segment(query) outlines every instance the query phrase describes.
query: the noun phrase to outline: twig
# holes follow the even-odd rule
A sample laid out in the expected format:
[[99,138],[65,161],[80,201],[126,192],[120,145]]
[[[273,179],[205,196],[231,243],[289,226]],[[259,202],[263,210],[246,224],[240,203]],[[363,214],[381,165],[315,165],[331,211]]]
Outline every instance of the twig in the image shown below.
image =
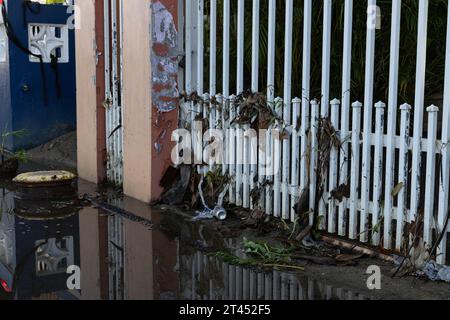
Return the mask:
[[320,239],[321,240],[331,245],[343,248],[359,253],[378,258],[385,261],[390,262],[394,262],[394,258],[392,256],[381,253],[369,248],[365,247],[355,244],[342,240],[337,239],[326,236],[321,236]]
[[297,266],[288,265],[274,264],[264,264],[261,266],[268,268],[284,268],[297,270],[304,271],[305,269],[303,267]]

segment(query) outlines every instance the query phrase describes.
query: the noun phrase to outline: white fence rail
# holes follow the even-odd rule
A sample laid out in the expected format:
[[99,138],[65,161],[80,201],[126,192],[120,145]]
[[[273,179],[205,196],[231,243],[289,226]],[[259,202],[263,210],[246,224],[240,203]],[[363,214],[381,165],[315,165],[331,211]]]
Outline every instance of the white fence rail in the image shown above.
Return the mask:
[[[447,33],[445,88],[442,106],[425,106],[425,88],[427,45],[428,0],[419,0],[418,18],[417,65],[415,90],[416,96],[412,106],[405,103],[400,106],[398,93],[401,32],[400,28],[402,1],[392,1],[389,86],[388,101],[375,103],[375,53],[376,19],[371,23],[372,15],[378,13],[376,0],[368,0],[368,15],[364,94],[363,103],[351,100],[353,0],[345,0],[342,66],[342,85],[341,98],[330,101],[330,78],[332,11],[335,0],[323,0],[323,23],[321,83],[321,100],[311,100],[311,30],[314,19],[311,8],[320,1],[304,0],[302,77],[301,92],[292,93],[292,74],[300,70],[292,70],[292,38],[298,36],[298,30],[293,30],[293,0],[285,0],[285,21],[276,21],[277,0],[268,0],[268,15],[260,17],[260,0],[252,0],[252,35],[244,34],[244,14],[249,1],[237,0],[223,0],[223,26],[217,26],[217,0],[210,0],[208,8],[204,8],[204,0],[187,0],[185,4],[186,30],[186,95],[191,96],[195,93],[203,99],[185,99],[181,106],[192,125],[201,118],[209,119],[209,129],[225,129],[222,172],[234,178],[228,194],[228,202],[248,208],[261,207],[270,215],[294,221],[296,217],[295,205],[305,190],[309,190],[310,223],[319,216],[320,225],[325,231],[391,249],[405,250],[408,245],[409,233],[404,231],[406,224],[423,221],[423,240],[430,248],[437,245],[437,261],[445,265],[448,224],[450,169],[450,22]],[[245,41],[251,41],[251,73],[248,87],[253,94],[267,90],[267,103],[277,118],[267,133],[259,134],[259,147],[255,153],[255,139],[249,131],[250,125],[241,125],[235,120],[240,114],[242,95],[246,88],[244,81]],[[275,49],[277,28],[285,27],[283,97],[275,98],[275,69],[283,67],[276,65]],[[230,20],[232,7],[237,9],[237,61],[230,63]],[[267,39],[267,61],[259,61],[260,20],[268,18]],[[328,154],[323,149],[324,121],[332,125],[336,135]],[[204,91],[205,51],[209,54],[209,94]],[[260,84],[260,63],[267,67],[267,83]],[[236,68],[236,92],[229,88],[232,67]],[[218,74],[217,56],[220,49],[223,55],[222,73]],[[210,35],[209,47],[204,49],[206,24]],[[223,82],[221,95],[216,93],[218,77]],[[222,32],[223,44],[217,42],[218,29]],[[253,200],[255,188],[259,188],[259,200]],[[275,165],[267,166],[267,160],[273,161]],[[442,122],[439,114],[441,109],[443,113]],[[202,138],[200,133],[194,140]],[[443,234],[439,244],[435,243]]]

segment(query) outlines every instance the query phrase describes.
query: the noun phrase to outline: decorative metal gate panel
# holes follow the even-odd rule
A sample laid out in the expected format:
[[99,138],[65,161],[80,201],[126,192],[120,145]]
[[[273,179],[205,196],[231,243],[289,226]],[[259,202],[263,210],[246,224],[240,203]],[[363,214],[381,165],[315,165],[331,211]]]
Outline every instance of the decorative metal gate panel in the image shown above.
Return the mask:
[[123,0],[104,0],[105,53],[105,101],[104,105],[106,110],[106,133],[107,155],[107,177],[109,182],[119,185],[123,184],[123,137],[122,118],[123,114],[122,109],[122,70],[123,26],[122,22],[123,6]]

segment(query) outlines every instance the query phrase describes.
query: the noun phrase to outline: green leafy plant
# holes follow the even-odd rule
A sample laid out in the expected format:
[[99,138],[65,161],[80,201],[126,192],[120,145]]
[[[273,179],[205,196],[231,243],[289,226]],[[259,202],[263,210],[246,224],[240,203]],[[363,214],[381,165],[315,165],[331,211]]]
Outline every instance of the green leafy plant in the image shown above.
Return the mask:
[[20,150],[13,154],[6,149],[6,146],[9,138],[20,138],[25,136],[26,135],[26,131],[24,130],[10,131],[5,130],[1,135],[0,144],[0,154],[1,160],[0,164],[4,163],[7,155],[11,156],[16,159],[22,162],[26,162],[27,158],[27,155],[25,150]]
[[303,271],[303,267],[293,264],[291,260],[291,256],[295,249],[294,247],[285,248],[281,247],[273,247],[266,243],[261,241],[250,241],[244,238],[244,251],[246,255],[246,258],[241,258],[229,252],[222,251],[211,254],[210,255],[233,265],[244,266],[251,266],[265,268],[282,268]]

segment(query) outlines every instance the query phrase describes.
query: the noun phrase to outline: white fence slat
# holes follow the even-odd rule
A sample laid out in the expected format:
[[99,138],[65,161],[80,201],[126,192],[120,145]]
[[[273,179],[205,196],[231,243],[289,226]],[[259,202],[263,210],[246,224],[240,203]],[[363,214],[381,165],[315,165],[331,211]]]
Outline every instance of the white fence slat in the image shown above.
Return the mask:
[[204,40],[204,0],[197,0],[198,2],[197,11],[198,9],[197,24],[197,39],[198,37],[197,46],[197,93],[202,94],[204,90],[204,45],[203,38]]
[[[237,191],[237,205],[247,208],[249,207],[249,201],[247,201],[247,195],[249,195],[248,187],[248,173],[246,164],[247,160],[246,156],[247,154],[248,148],[246,148],[247,140],[244,135],[245,126],[239,126],[238,136],[237,138],[238,152],[237,150],[239,160],[237,165],[239,178],[237,177],[238,182]],[[237,45],[237,94],[241,94],[244,90],[244,61],[245,55],[244,51],[245,47],[245,0],[238,0],[238,16],[237,18],[238,22]]]
[[401,124],[400,133],[402,136],[402,142],[399,153],[399,176],[398,183],[404,184],[398,194],[397,222],[396,241],[396,249],[399,250],[402,248],[403,240],[403,231],[404,223],[407,217],[407,189],[408,185],[409,163],[409,155],[410,133],[410,120],[411,106],[407,104],[403,104],[400,108],[401,116]]
[[229,165],[229,173],[232,180],[230,184],[229,193],[229,202],[236,204],[236,182],[237,184],[236,175],[236,134],[235,125],[231,125],[233,121],[236,116],[235,107],[236,96],[232,95],[229,99],[229,123],[230,123],[228,132],[229,146],[228,153],[229,157],[228,161]]
[[259,91],[259,40],[260,33],[259,35],[260,29],[260,0],[253,0],[252,26],[252,75],[251,86],[254,93]]
[[238,21],[237,28],[237,86],[237,94],[241,94],[244,90],[244,58],[245,58],[244,54],[245,42],[244,43],[245,37],[245,0],[237,0],[238,4],[237,23]]
[[[281,217],[281,177],[282,166],[281,159],[282,154],[281,149],[282,149],[281,134],[282,127],[279,123],[275,131],[273,132],[272,137],[273,138],[272,142],[274,145],[274,151],[273,155],[274,161],[274,217]],[[282,117],[284,103],[282,98],[276,98],[275,103],[275,107],[278,117]]]
[[[374,175],[373,200],[374,206],[372,218],[372,245],[379,245],[380,241],[382,206],[382,202],[383,166],[383,146],[382,141],[384,132],[385,120],[385,112],[386,104],[381,101],[375,104],[376,112],[376,123],[375,121],[376,131],[375,149],[374,160]],[[387,163],[386,166],[393,165],[392,163]]]
[[[229,121],[226,117],[226,111],[228,108],[228,102],[222,94],[217,94],[216,99],[218,104],[216,107],[217,112],[216,113],[217,118],[216,129],[223,129],[223,145],[221,159],[222,171],[222,175],[226,175],[228,171],[227,156],[229,154],[228,147],[229,140],[228,135],[228,128],[230,128]],[[221,125],[218,124],[220,120]]]
[[303,41],[303,54],[302,77],[302,119],[301,158],[301,174],[300,181],[302,190],[308,187],[308,182],[309,173],[307,169],[308,129],[309,131],[310,85],[311,61],[311,30],[312,0],[304,0]]
[[302,96],[303,104],[310,104],[310,88],[311,66],[311,48],[312,26],[312,0],[304,0],[304,14],[303,39],[303,59],[302,82]]
[[250,151],[250,141],[247,133],[250,128],[248,124],[242,126],[243,130],[242,134],[243,142],[243,153],[242,157],[243,173],[243,208],[250,208]]
[[399,61],[400,34],[401,28],[401,10],[402,0],[392,2],[391,42],[389,87],[388,110],[388,128],[387,130],[388,140],[386,152],[386,165],[391,167],[386,169],[385,203],[384,218],[384,247],[390,249],[391,247],[391,243],[392,233],[390,232],[392,224],[392,214],[393,198],[391,195],[394,184],[394,161],[395,157],[394,142],[394,138],[396,134],[397,116],[398,87]]
[[192,77],[192,64],[193,66],[192,59],[192,0],[186,0],[184,4],[184,8],[186,17],[185,22],[186,29],[185,34],[185,40],[186,67],[186,71],[184,79],[186,90],[188,94],[192,93],[192,83],[191,85]]
[[[351,77],[352,55],[352,40],[353,18],[353,0],[345,0],[344,19],[344,25],[343,66],[342,89],[341,123],[341,124],[335,128],[340,128],[341,134],[341,140],[344,142],[349,131],[349,119],[351,99]],[[341,146],[340,157],[340,178],[339,183],[343,185],[348,183],[348,160],[349,156],[348,152],[349,150],[347,141]],[[339,221],[342,222],[347,208],[346,198],[339,205]],[[339,223],[339,231],[343,231],[343,226]]]
[[[217,122],[216,112],[217,108],[213,100],[217,101],[217,97],[216,96],[211,94],[209,98],[209,103],[207,104],[209,120],[209,130],[212,130],[216,128],[216,120]],[[212,165],[211,163],[209,167],[211,172],[216,166],[216,164]]]
[[416,80],[415,89],[414,116],[414,129],[412,145],[413,145],[412,169],[411,192],[410,217],[409,216],[410,222],[416,220],[419,203],[420,195],[421,153],[421,142],[423,127],[425,91],[426,64],[427,50],[427,40],[428,10],[428,0],[419,0],[418,39],[422,39],[422,41],[418,41],[417,46]]
[[267,215],[273,215],[273,202],[274,198],[273,193],[273,189],[270,184],[274,182],[274,171],[273,171],[275,155],[274,152],[273,136],[272,134],[273,126],[270,127],[266,134],[266,160],[265,158],[266,171],[265,169],[267,184],[265,190],[265,211]]
[[320,110],[320,106],[317,100],[311,100],[311,139],[310,162],[310,197],[309,201],[310,205],[310,224],[313,225],[314,221],[314,215],[319,213],[314,211],[317,209],[315,207],[317,193],[316,192],[316,185],[318,181],[317,173],[318,161],[318,151],[319,145],[318,136],[319,122]]
[[266,193],[263,187],[264,183],[266,179],[266,155],[269,151],[267,143],[267,131],[261,131],[261,129],[258,133],[257,148],[257,153],[258,173],[257,171],[258,177],[259,199],[259,204],[258,202],[259,209],[265,209],[265,197]]
[[352,104],[353,111],[352,130],[352,155],[351,162],[352,166],[351,169],[350,200],[349,227],[349,239],[356,239],[357,235],[357,219],[358,213],[357,204],[359,197],[358,193],[359,181],[360,162],[361,130],[361,116],[362,102],[357,101]]
[[[255,130],[251,130],[249,134],[248,140],[250,157],[250,164],[251,162],[250,169],[250,191],[252,192],[256,186],[257,177],[258,173],[258,135],[256,131]],[[253,208],[253,200],[251,196],[250,198],[250,208],[254,209]]]
[[298,130],[300,125],[301,103],[301,99],[295,97],[292,102],[293,108],[293,124],[292,145],[291,149],[292,153],[291,170],[291,187],[292,191],[291,200],[291,220],[295,222],[296,215],[294,206],[299,199],[298,189],[299,185],[299,164],[300,156],[299,149],[300,145],[299,134]]
[[[274,107],[274,98],[275,89],[274,85],[275,81],[275,66],[276,20],[276,0],[269,0],[268,9],[268,45],[267,78],[267,98],[269,106]],[[269,182],[273,182],[273,143],[272,135],[270,131],[273,127],[270,127],[266,135],[266,159],[265,163],[266,167],[266,180]],[[265,189],[265,211],[270,216],[273,212],[273,188],[268,184]]]
[[275,77],[275,64],[276,34],[276,0],[269,0],[269,4],[268,11],[269,11],[268,18],[268,54],[267,77],[268,81],[267,86],[267,97],[269,104],[274,102],[274,93],[275,87],[274,89]]
[[[450,177],[450,6],[448,6],[448,17],[446,45],[446,59],[444,89],[444,97],[442,129],[442,137],[443,147],[441,151],[442,157],[441,165],[442,171],[440,177],[439,191],[440,195],[439,197],[438,220],[438,229],[441,233],[445,226],[448,210],[449,212],[449,199]],[[444,265],[446,261],[446,254],[447,240],[448,236],[446,232],[444,232],[443,239],[437,249],[437,262]]]
[[[330,161],[329,184],[329,190],[332,191],[337,188],[338,180],[338,165],[339,167],[338,158],[338,154],[339,150],[333,145],[330,155]],[[336,233],[336,200],[330,197],[328,210],[328,233]],[[339,112],[340,100],[334,99],[331,103],[331,123],[336,130],[339,124]]]
[[244,168],[243,163],[244,141],[243,143],[244,137],[244,133],[241,126],[237,124],[236,129],[236,149],[237,147],[236,156],[236,206],[243,206],[243,180]]
[[194,135],[195,165],[199,165],[203,164],[202,160],[203,142],[203,134],[202,125],[203,125],[202,121],[199,121],[198,116],[201,120],[203,113],[203,102],[200,101],[194,104],[194,115],[196,118],[195,123]]
[[302,103],[301,118],[300,146],[300,189],[302,192],[309,187],[308,180],[309,176],[308,167],[308,134],[310,127],[310,117],[309,102],[307,103]]
[[[253,0],[252,25],[252,73],[251,86],[252,92],[259,92],[259,47],[260,25],[260,0]],[[255,182],[257,173],[257,169],[256,162],[257,164],[258,155],[253,152],[254,148],[254,139],[250,139],[250,156],[251,160],[250,171],[250,190],[253,191],[255,187]],[[250,207],[253,208],[253,199],[250,202]],[[260,183],[261,181],[259,178],[258,180]]]
[[209,78],[210,84],[210,88],[209,90],[212,97],[216,94],[217,86],[216,78],[217,72],[216,64],[217,58],[216,56],[217,52],[217,0],[210,0],[210,59],[210,64],[209,68],[210,74]]
[[223,75],[222,73],[223,81],[223,85],[222,92],[225,98],[229,96],[229,91],[230,69],[230,19],[231,15],[230,6],[230,0],[223,0],[223,59]]
[[[322,81],[321,118],[328,119],[330,100],[330,81],[331,47],[332,25],[332,0],[324,0],[323,8],[323,29],[322,62]],[[323,197],[319,202],[319,215],[322,216],[326,215],[326,202]],[[322,185],[325,187],[324,194],[328,194],[328,180],[326,175]],[[321,219],[321,228],[324,228],[325,219]]]
[[433,244],[433,230],[435,206],[435,194],[436,156],[436,147],[437,129],[439,108],[433,105],[427,108],[428,116],[428,146],[426,170],[426,186],[424,214],[424,242],[431,247]]
[[[371,180],[370,171],[372,142],[371,144],[372,122],[373,90],[374,90],[374,68],[375,46],[375,39],[376,31],[372,25],[368,24],[367,29],[366,52],[365,89],[364,110],[363,143],[362,178],[362,197],[360,241],[366,242],[368,238],[368,233],[366,229],[366,226],[368,214],[369,196]],[[368,15],[371,6],[376,6],[376,0],[369,0],[368,5]]]
[[330,97],[330,73],[331,51],[332,22],[332,0],[324,0],[323,19],[323,36],[322,43],[323,41],[322,52],[322,82],[321,89],[322,87],[321,112],[321,117],[326,118],[328,114],[329,103]]
[[[284,98],[283,118],[285,126],[289,126],[291,122],[291,99],[292,77],[292,62],[293,14],[293,0],[286,0],[285,33],[284,77]],[[289,177],[290,141],[290,137],[284,137],[282,142],[283,146],[282,150],[283,154],[282,169],[282,208],[281,206],[282,216],[285,220],[290,218],[289,197]]]

